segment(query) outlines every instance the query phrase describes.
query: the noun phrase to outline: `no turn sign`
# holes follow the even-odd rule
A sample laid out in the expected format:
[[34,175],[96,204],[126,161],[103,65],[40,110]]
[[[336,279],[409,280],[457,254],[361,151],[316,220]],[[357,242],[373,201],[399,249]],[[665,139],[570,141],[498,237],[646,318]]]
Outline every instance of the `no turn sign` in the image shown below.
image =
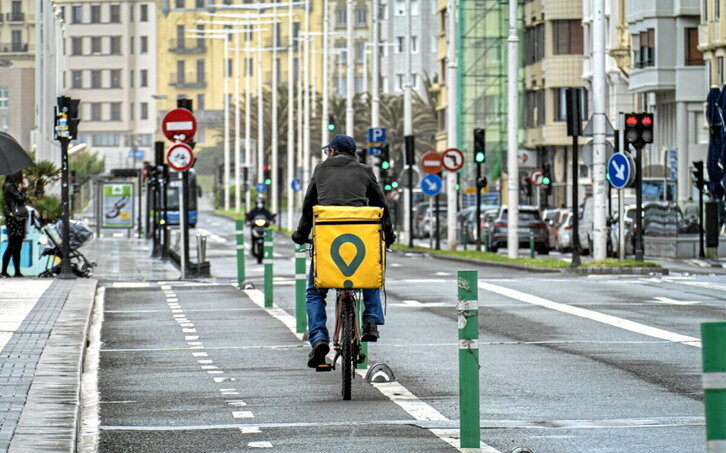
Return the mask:
[[533,185],[537,186],[541,186],[544,175],[543,171],[541,169],[538,169],[531,171],[529,175],[529,180]]
[[447,170],[451,172],[455,172],[462,168],[464,164],[464,156],[462,152],[458,149],[454,148],[450,148],[442,153],[441,160],[442,166]]
[[167,161],[170,168],[179,172],[185,171],[192,167],[194,160],[194,156],[191,147],[183,143],[177,143],[170,148],[167,153]]

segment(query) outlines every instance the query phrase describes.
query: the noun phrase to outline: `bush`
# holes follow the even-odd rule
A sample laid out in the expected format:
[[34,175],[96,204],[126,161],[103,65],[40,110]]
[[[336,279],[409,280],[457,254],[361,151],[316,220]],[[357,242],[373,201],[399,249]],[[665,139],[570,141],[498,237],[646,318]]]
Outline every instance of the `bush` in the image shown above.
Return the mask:
[[54,222],[62,216],[62,205],[60,199],[48,196],[44,196],[36,200],[32,205],[33,207],[37,209],[40,214],[42,220],[46,223]]

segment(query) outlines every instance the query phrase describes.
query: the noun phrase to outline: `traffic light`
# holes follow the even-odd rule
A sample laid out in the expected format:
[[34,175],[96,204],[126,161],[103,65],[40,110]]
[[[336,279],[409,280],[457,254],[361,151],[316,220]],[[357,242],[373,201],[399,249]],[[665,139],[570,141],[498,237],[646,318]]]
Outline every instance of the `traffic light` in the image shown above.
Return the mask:
[[79,107],[80,100],[76,99],[72,99],[66,96],[58,96],[55,111],[55,139],[58,140],[64,139],[73,140],[77,138],[78,130],[78,124],[80,123],[79,114]]
[[77,137],[78,133],[78,126],[80,122],[79,113],[79,107],[80,99],[69,99],[69,108],[68,112],[69,120],[68,124],[69,128],[69,139],[74,141]]
[[486,158],[485,151],[485,130],[477,127],[474,131],[474,161],[478,164],[484,163]]
[[541,181],[542,185],[546,188],[551,185],[552,179],[551,181],[550,171],[550,167],[548,164],[544,164],[543,167],[543,176]]
[[476,185],[479,190],[480,190],[488,186],[488,181],[486,177],[484,176],[477,178]]
[[693,183],[699,191],[703,190],[704,184],[705,184],[704,179],[704,165],[703,161],[694,161],[693,166],[692,173]]
[[396,189],[400,186],[399,185],[398,181],[395,181],[395,180],[391,182],[391,187],[392,189]]
[[391,170],[390,152],[389,143],[385,143],[380,147],[379,163],[381,170]]
[[334,115],[328,115],[328,126],[327,126],[329,131],[334,131],[336,127]]
[[631,143],[637,149],[642,149],[645,144],[653,143],[653,127],[654,121],[653,114],[649,113],[630,113],[625,115],[625,130],[624,134],[626,142]]
[[263,166],[263,180],[265,185],[272,185],[271,170],[268,166]]
[[391,176],[387,174],[383,174],[381,177],[381,181],[383,188],[384,191],[387,192],[391,191],[393,188],[393,182]]

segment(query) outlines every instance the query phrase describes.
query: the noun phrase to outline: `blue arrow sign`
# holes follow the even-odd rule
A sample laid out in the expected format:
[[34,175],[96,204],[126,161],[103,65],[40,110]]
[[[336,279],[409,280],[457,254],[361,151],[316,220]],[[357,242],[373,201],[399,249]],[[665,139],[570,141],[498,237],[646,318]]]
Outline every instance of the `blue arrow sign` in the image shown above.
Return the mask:
[[627,155],[623,153],[615,153],[608,159],[607,172],[611,185],[617,189],[621,189],[627,186],[633,175],[633,163],[631,158]]
[[378,156],[382,153],[381,152],[380,148],[376,147],[369,147],[368,150],[368,155],[374,156]]
[[368,128],[368,140],[369,144],[376,143],[384,143],[386,140],[386,129],[382,127],[378,127],[374,128]]
[[267,190],[267,185],[263,183],[257,183],[255,187],[257,192],[260,193],[265,193]]
[[291,182],[291,189],[295,192],[297,192],[301,190],[301,182],[299,178],[294,178]]
[[421,188],[424,194],[430,196],[434,196],[440,193],[442,189],[442,180],[438,175],[434,174],[430,174],[423,178],[421,182]]

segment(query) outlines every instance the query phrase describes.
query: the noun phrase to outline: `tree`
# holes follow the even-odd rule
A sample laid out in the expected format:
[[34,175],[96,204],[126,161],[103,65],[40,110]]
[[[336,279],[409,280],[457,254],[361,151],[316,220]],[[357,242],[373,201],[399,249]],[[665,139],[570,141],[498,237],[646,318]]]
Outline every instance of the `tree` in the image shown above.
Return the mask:
[[69,159],[69,167],[70,171],[75,171],[75,180],[77,184],[84,184],[90,176],[103,173],[105,169],[105,158],[99,158],[98,153],[91,153],[85,150],[71,155]]

